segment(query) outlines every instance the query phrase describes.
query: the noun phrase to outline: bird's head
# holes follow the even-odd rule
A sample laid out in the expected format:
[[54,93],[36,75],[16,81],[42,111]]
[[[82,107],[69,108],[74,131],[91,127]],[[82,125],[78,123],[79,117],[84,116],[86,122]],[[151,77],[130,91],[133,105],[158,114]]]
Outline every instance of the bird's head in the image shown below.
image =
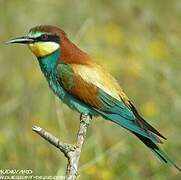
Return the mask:
[[8,43],[16,43],[27,44],[30,49],[35,55],[38,58],[40,58],[51,54],[61,47],[61,37],[63,38],[65,35],[65,33],[60,29],[56,27],[47,25],[40,25],[42,26],[38,26],[31,28],[29,32],[26,36],[15,38],[7,42]]
[[43,59],[43,58],[53,54],[59,50],[60,54],[59,60],[60,59],[62,63],[86,64],[89,64],[91,60],[92,61],[88,55],[82,51],[74,44],[68,39],[64,31],[57,27],[49,25],[39,25],[41,26],[37,26],[30,29],[28,35],[21,37],[15,38],[7,42],[7,44],[12,43],[16,43],[27,44],[28,46],[38,59]]

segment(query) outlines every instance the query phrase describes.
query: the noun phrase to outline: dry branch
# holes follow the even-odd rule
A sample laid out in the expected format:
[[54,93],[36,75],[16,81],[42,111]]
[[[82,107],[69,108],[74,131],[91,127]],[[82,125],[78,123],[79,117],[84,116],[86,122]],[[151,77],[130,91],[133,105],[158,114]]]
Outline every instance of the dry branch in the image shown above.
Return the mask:
[[85,140],[86,135],[88,126],[90,122],[91,118],[91,116],[87,114],[81,114],[80,119],[80,125],[77,136],[77,140],[76,145],[73,145],[61,142],[58,138],[54,136],[50,133],[46,131],[40,127],[35,126],[32,128],[34,132],[35,132],[45,139],[47,141],[57,148],[64,154],[68,161],[65,176],[65,180],[75,180],[77,176],[78,168],[79,161],[83,144]]

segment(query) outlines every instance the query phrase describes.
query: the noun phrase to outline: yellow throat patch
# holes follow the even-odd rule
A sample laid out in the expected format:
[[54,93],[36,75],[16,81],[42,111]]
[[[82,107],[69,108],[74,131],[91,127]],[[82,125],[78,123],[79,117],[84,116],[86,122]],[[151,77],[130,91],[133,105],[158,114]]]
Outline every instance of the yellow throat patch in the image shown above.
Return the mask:
[[42,57],[50,54],[57,50],[59,48],[59,44],[55,42],[36,42],[34,43],[28,44],[28,46],[33,53],[38,57]]

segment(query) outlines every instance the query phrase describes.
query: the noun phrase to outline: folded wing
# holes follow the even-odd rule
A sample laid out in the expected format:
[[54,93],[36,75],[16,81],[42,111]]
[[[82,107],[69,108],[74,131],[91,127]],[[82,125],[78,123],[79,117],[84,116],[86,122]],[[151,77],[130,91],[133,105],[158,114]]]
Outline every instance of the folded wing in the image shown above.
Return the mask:
[[73,96],[92,107],[102,116],[106,119],[110,120],[131,131],[139,134],[157,143],[161,142],[158,136],[164,138],[157,130],[150,125],[143,119],[139,116],[136,110],[133,105],[129,100],[113,77],[102,69],[103,68],[97,65],[91,66],[75,64],[59,64],[57,70],[57,76],[59,81],[63,86],[64,89]]

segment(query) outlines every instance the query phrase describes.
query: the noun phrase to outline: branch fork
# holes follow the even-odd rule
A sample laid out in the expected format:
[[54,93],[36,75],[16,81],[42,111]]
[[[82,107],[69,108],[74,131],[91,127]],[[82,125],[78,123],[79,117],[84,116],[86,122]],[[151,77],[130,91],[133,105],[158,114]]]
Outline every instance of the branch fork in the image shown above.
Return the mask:
[[64,154],[68,161],[66,170],[65,179],[66,180],[75,180],[77,177],[79,160],[81,155],[82,148],[85,140],[88,127],[92,118],[89,114],[81,114],[80,117],[80,124],[79,129],[77,135],[76,145],[72,145],[70,144],[64,143],[50,133],[44,130],[43,128],[35,126],[32,127],[32,130],[38,134],[47,141],[51,144],[56,147]]

